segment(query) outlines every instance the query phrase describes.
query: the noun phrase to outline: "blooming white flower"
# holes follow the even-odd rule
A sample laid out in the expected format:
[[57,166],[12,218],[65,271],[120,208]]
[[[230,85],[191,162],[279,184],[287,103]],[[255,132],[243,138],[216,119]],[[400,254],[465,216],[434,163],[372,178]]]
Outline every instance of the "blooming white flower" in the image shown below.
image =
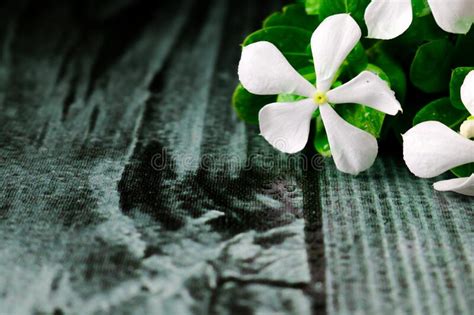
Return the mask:
[[[380,39],[392,39],[400,35],[406,31],[412,23],[413,17],[413,13],[411,0],[373,0],[366,9],[364,17],[368,28],[368,37]],[[430,8],[436,22],[440,28],[447,32],[462,34],[466,34],[474,22],[474,0],[427,0]]]
[[330,88],[335,79],[337,70],[361,37],[361,29],[349,14],[339,14],[326,18],[312,35],[311,44],[317,79],[316,87],[304,79],[288,62],[280,51],[271,43],[262,41],[244,47],[239,65],[239,77],[242,84],[249,92],[259,95],[271,95],[289,93],[307,97],[306,99],[290,103],[274,103],[264,106],[259,113],[260,134],[275,148],[285,153],[295,153],[303,149],[307,143],[312,115],[318,108],[327,133],[329,143],[336,166],[340,171],[352,174],[357,174],[369,168],[373,163],[377,155],[378,147],[376,139],[369,133],[359,129],[348,123],[339,116],[330,104],[359,103],[394,116],[401,108],[388,84],[373,73],[365,71],[347,83],[330,91]]
[[[474,120],[467,119],[463,124],[460,135],[448,127],[437,121],[430,121],[421,123],[412,128],[406,133],[403,136],[404,143],[403,148],[405,162],[412,173],[419,177],[425,178],[429,178],[437,176],[455,167],[474,162],[474,141],[469,139],[474,137]],[[470,196],[474,196],[474,172],[470,177],[453,179],[441,181],[434,184],[435,189],[441,191],[452,191]],[[474,71],[471,71],[466,78],[461,89],[461,97],[464,104],[472,116],[474,116]]]

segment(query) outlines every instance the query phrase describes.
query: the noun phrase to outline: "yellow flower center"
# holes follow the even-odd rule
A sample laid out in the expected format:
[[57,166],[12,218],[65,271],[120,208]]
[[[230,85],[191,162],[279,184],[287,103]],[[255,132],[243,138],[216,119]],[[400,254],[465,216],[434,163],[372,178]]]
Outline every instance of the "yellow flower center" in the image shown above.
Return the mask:
[[313,98],[314,102],[319,105],[322,105],[327,103],[327,97],[326,93],[318,91],[314,94]]

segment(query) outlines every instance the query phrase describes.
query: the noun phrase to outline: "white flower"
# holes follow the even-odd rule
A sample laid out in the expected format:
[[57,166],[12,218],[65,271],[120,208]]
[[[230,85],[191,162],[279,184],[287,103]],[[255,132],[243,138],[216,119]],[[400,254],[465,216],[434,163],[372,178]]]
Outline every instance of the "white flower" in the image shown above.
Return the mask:
[[[413,15],[411,0],[373,0],[366,9],[364,17],[368,28],[368,37],[380,39],[392,39],[400,35],[406,31],[412,23]],[[461,34],[466,34],[474,22],[474,0],[427,0],[430,8],[436,22],[440,28],[447,32]]]
[[317,86],[315,87],[303,78],[288,62],[277,48],[269,42],[258,42],[244,47],[239,66],[239,77],[242,84],[249,92],[259,95],[270,95],[286,93],[296,94],[308,98],[294,103],[274,103],[264,106],[259,113],[259,120],[261,135],[278,150],[288,153],[295,153],[303,149],[307,143],[312,115],[318,108],[326,130],[331,151],[337,168],[345,173],[356,174],[369,168],[373,163],[377,155],[378,148],[376,140],[372,135],[355,127],[343,120],[329,104],[352,103],[362,104],[394,116],[402,108],[387,83],[371,72],[365,71],[347,83],[332,90],[330,88],[335,78],[337,70],[361,37],[361,29],[349,14],[339,14],[326,18],[312,35],[311,44],[317,79]]
[[[463,134],[459,134],[437,121],[430,121],[421,123],[412,128],[406,133],[403,136],[404,143],[403,147],[405,162],[412,173],[419,177],[425,178],[429,178],[437,176],[455,167],[474,162],[474,141],[468,138],[474,137],[474,120],[467,120],[463,125],[466,129]],[[474,196],[474,173],[469,177],[441,181],[434,184],[435,189],[441,191],[453,191],[470,196]],[[474,116],[474,71],[471,71],[466,78],[461,89],[461,97],[464,104],[472,116]]]

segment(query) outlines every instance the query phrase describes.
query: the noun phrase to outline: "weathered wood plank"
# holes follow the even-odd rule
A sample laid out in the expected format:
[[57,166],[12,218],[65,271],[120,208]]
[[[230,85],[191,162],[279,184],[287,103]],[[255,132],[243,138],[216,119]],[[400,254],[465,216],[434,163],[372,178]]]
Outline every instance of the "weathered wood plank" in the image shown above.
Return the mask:
[[[324,305],[324,299],[315,294],[311,278],[303,221],[303,173],[299,165],[289,165],[287,156],[276,154],[257,134],[257,130],[237,120],[229,105],[232,90],[236,83],[235,65],[239,57],[238,45],[245,34],[254,29],[275,4],[269,2],[263,7],[249,0],[243,7],[240,1],[182,1],[165,3],[120,1],[115,6],[107,2],[97,11],[85,9],[76,17],[77,6],[27,3],[4,27],[9,31],[2,55],[2,103],[0,153],[5,165],[2,169],[0,231],[0,272],[1,310],[9,314],[51,313],[55,311],[86,314],[113,313],[191,313],[278,312],[308,314]],[[268,161],[279,164],[268,169]]]
[[329,164],[320,180],[327,265],[328,314],[469,314],[473,304],[473,255],[472,228],[474,221],[472,201],[468,197],[435,192],[431,185],[433,180],[420,180],[411,175],[401,162],[392,158],[380,159],[372,170],[355,178],[340,174]]

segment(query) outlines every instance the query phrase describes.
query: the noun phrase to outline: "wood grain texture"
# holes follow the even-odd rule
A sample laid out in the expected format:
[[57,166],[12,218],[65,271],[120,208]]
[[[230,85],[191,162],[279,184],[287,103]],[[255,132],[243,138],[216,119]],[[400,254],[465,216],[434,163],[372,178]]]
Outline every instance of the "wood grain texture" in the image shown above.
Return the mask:
[[429,181],[420,181],[410,176],[398,160],[382,158],[370,172],[354,178],[337,173],[332,162],[315,158],[316,170],[308,167],[311,150],[293,157],[275,152],[258,134],[258,128],[239,122],[229,103],[236,82],[236,67],[240,54],[239,46],[245,35],[259,27],[263,17],[282,6],[279,1],[228,0],[121,1],[21,1],[3,2],[0,17],[0,314],[381,314],[468,314],[473,307],[472,201],[462,197],[432,192]]
[[420,180],[411,175],[403,163],[392,158],[380,159],[373,168],[357,177],[346,176],[329,167],[325,168],[320,179],[327,267],[326,271],[327,289],[327,311],[331,314],[470,314],[474,306],[473,239],[474,208],[471,198],[450,193],[438,193],[432,187],[433,180]]

